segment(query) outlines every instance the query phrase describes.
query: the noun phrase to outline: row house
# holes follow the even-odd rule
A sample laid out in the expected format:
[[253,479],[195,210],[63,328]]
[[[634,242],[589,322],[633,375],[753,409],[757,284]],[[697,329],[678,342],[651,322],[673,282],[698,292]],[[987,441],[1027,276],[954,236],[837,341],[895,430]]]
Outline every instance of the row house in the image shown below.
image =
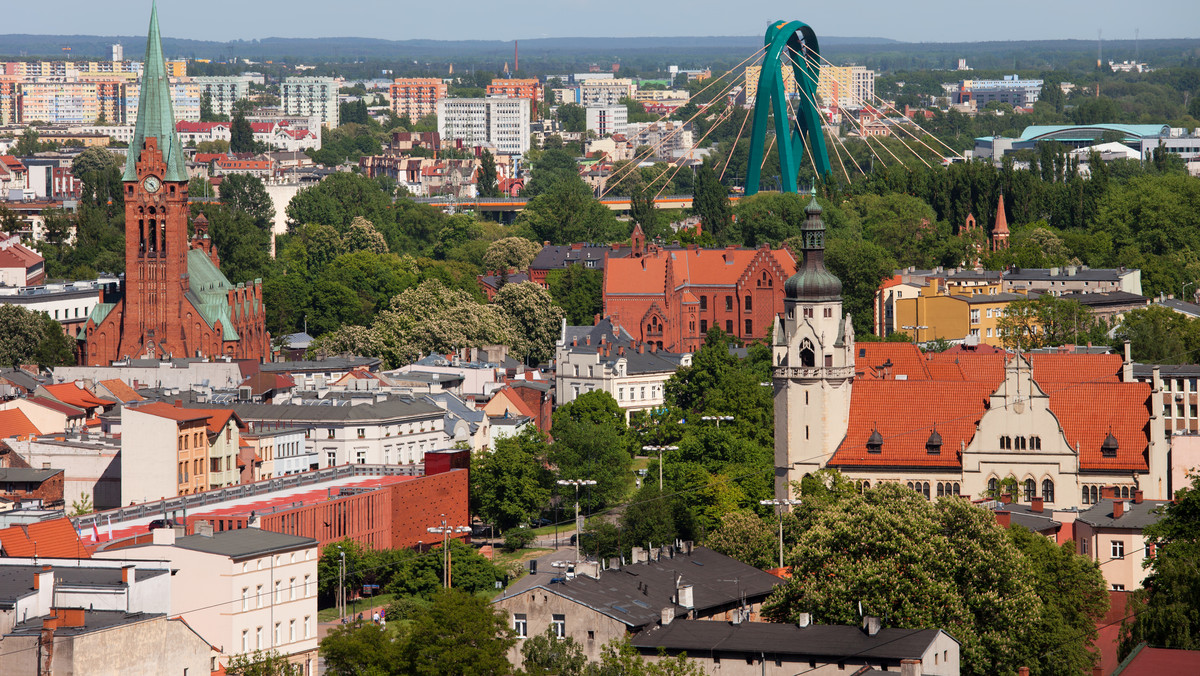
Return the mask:
[[121,439],[122,457],[121,488],[122,504],[195,493],[240,483],[237,461],[241,444],[240,432],[246,426],[235,413],[227,409],[191,409],[160,402],[153,402],[137,406],[126,406],[121,413]]

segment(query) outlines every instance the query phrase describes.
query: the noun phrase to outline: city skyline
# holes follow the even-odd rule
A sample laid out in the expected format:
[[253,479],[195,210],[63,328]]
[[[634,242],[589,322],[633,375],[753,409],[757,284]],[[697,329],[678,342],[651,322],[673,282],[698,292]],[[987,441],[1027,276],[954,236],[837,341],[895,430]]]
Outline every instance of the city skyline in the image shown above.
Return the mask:
[[[1138,14],[1148,21],[1130,20],[1127,9],[1111,0],[1098,3],[1079,0],[1051,4],[1022,0],[1006,3],[1002,17],[991,7],[932,0],[915,9],[899,10],[894,3],[866,0],[851,14],[835,6],[790,8],[762,0],[751,0],[731,15],[726,6],[707,0],[691,4],[686,16],[670,6],[648,6],[628,0],[614,0],[603,6],[584,0],[561,4],[527,0],[516,5],[520,11],[489,12],[494,5],[471,0],[464,3],[463,11],[482,20],[474,23],[448,22],[439,14],[440,7],[402,7],[379,0],[352,0],[340,6],[349,9],[333,15],[320,10],[324,5],[305,0],[236,3],[231,0],[213,0],[200,15],[181,2],[163,2],[159,8],[165,37],[222,41],[286,38],[358,37],[394,40],[500,40],[578,37],[663,37],[759,35],[769,20],[798,18],[814,26],[822,36],[883,38],[908,42],[967,42],[1000,40],[1095,39],[1098,30],[1112,40],[1158,39],[1183,39],[1200,36],[1200,16],[1186,0],[1152,0],[1139,6]],[[82,0],[63,0],[60,13],[48,14],[40,7],[19,4],[6,11],[8,34],[136,36],[123,12],[99,12]],[[149,10],[149,1],[119,3],[130,11]]]

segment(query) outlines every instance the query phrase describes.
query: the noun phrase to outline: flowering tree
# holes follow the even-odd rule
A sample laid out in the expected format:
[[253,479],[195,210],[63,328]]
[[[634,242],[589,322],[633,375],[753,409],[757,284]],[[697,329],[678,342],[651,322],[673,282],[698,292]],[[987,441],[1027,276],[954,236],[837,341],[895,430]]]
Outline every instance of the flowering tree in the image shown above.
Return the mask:
[[495,299],[495,303],[516,329],[517,342],[510,345],[517,356],[529,362],[538,363],[553,358],[556,339],[560,337],[562,320],[565,315],[563,309],[554,304],[549,292],[533,282],[525,282],[518,284],[508,284],[501,288]]
[[531,263],[541,250],[542,246],[522,237],[505,237],[489,244],[483,258],[484,269],[490,271],[506,271],[511,268],[520,271],[527,271]]
[[407,290],[392,299],[390,308],[379,314],[371,329],[374,339],[378,341],[379,351],[376,355],[380,357],[391,367],[410,363],[423,355],[448,352],[455,349],[499,344],[512,346],[517,340],[517,333],[512,322],[499,306],[478,304],[466,291],[447,288],[439,279],[431,279]]
[[376,253],[388,253],[388,247],[384,237],[369,220],[360,216],[355,216],[347,231],[342,237],[342,250],[348,252],[364,250]]

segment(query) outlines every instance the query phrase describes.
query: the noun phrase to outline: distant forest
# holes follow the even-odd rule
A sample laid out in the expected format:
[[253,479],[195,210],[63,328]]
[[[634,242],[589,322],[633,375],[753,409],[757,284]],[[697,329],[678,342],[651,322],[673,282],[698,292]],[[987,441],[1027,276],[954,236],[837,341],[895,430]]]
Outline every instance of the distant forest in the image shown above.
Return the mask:
[[[295,64],[317,65],[313,74],[342,76],[352,79],[379,77],[386,69],[394,76],[447,75],[452,63],[456,74],[474,71],[499,72],[506,63],[513,67],[513,41],[384,40],[363,38],[272,38],[250,41],[217,42],[163,38],[164,52],[171,58],[210,59],[215,63],[193,65],[192,74],[223,74],[246,67],[216,62],[243,59],[263,63],[255,69],[283,75]],[[836,63],[858,63],[885,74],[900,71],[953,69],[959,58],[967,58],[969,66],[978,70],[1040,72],[1045,71],[1084,72],[1096,69],[1097,42],[1081,40],[941,43],[908,43],[876,38],[843,38],[821,37],[822,54]],[[757,36],[725,37],[597,38],[547,38],[520,40],[521,74],[532,76],[586,71],[592,64],[607,70],[620,63],[623,75],[660,76],[671,63],[684,68],[711,67],[717,74],[734,66],[762,45]],[[127,58],[139,59],[145,36],[80,36],[0,35],[1,59],[62,59],[68,45],[72,59],[108,59],[113,42],[124,44]],[[1111,40],[1103,42],[1103,60],[1147,60],[1154,68],[1200,65],[1200,39],[1174,39],[1166,40]]]

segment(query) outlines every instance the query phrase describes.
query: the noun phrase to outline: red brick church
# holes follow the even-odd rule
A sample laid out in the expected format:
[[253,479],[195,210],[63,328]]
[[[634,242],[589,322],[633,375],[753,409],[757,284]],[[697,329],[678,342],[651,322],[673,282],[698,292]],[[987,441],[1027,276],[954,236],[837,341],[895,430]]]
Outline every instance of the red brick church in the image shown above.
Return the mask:
[[797,259],[787,248],[745,249],[733,246],[722,249],[702,249],[692,245],[685,248],[663,248],[646,242],[641,226],[636,226],[632,235],[632,256],[606,259],[603,292],[603,312],[639,340],[673,352],[687,352],[699,349],[708,330],[716,327],[746,342],[765,339],[775,317],[784,311],[784,282],[797,272]]
[[218,255],[207,234],[207,221],[201,216],[194,221],[194,236],[188,237],[188,177],[182,145],[177,135],[155,8],[152,12],[134,139],[130,142],[124,176],[126,275],[120,292],[96,305],[81,336],[80,362],[87,365],[104,365],[126,358],[158,358],[227,357],[262,360],[269,356],[270,339],[266,330],[261,283],[232,285],[220,270]]

